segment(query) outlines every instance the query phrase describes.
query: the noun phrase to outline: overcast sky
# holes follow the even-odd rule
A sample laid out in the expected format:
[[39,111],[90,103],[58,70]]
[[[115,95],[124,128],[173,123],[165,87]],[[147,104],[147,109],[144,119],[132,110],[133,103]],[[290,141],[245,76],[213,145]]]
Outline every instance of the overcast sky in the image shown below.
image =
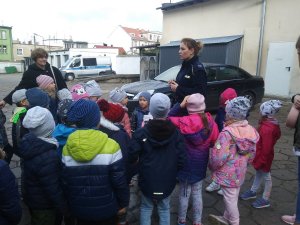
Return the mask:
[[[41,41],[50,37],[56,36],[56,38],[68,38],[71,36],[74,41],[85,41],[99,43],[105,41],[108,35],[119,25],[134,28],[142,28],[147,30],[162,31],[162,11],[155,9],[165,2],[169,3],[171,0],[74,0],[70,1],[66,0],[50,0],[46,1],[28,0],[5,0],[1,5],[0,23],[2,26],[12,26],[13,40],[18,39],[24,41],[33,40],[33,32],[43,37],[36,37],[37,41]],[[172,3],[180,1],[178,0],[172,0]]]

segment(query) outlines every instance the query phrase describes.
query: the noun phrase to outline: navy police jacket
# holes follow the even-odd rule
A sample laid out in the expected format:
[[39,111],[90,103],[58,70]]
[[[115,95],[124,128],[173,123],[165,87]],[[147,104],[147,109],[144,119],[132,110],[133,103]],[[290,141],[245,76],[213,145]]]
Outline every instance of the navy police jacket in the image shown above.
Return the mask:
[[181,68],[178,74],[177,73],[176,81],[178,85],[177,89],[176,90],[176,96],[177,102],[181,103],[185,96],[190,95],[195,93],[199,93],[206,97],[207,91],[207,78],[205,69],[203,65],[199,60],[198,56],[194,56],[193,58],[187,61],[183,61]]

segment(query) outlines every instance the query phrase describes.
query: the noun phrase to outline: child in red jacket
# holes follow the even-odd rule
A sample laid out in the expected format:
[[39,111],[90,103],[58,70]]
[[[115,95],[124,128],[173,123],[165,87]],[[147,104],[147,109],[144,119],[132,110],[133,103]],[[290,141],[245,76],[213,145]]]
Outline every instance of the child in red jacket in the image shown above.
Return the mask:
[[259,142],[257,143],[256,154],[252,164],[256,170],[256,173],[252,187],[241,195],[241,199],[246,200],[256,198],[257,191],[260,186],[262,180],[264,180],[264,191],[262,197],[257,199],[251,204],[255,208],[262,208],[269,207],[270,203],[269,199],[272,187],[272,181],[270,172],[272,163],[274,156],[274,147],[277,141],[281,137],[281,132],[280,127],[277,120],[274,116],[278,112],[282,105],[282,103],[278,100],[270,100],[263,103],[260,107],[260,112],[262,116],[261,120],[259,122],[258,132],[260,136]]

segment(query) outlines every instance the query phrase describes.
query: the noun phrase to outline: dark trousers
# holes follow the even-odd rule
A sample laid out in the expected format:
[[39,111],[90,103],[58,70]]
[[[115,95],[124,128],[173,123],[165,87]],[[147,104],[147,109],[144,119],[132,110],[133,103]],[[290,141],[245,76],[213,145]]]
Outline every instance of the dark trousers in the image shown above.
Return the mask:
[[113,217],[105,220],[97,221],[89,221],[81,220],[77,219],[77,225],[116,225],[118,224],[118,220],[117,216],[115,216]]
[[40,210],[30,209],[31,219],[31,225],[54,225],[55,223],[56,214],[56,210],[55,209],[51,210],[52,209],[46,210]]

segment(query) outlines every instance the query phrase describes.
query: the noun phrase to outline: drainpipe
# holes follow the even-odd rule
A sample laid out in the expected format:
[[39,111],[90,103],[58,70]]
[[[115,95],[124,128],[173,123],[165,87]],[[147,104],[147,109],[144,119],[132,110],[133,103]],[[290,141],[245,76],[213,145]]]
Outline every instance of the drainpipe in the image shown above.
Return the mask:
[[257,77],[260,72],[261,66],[262,51],[263,45],[264,30],[265,26],[266,5],[266,0],[263,0],[262,3],[262,11],[261,18],[260,31],[259,46],[258,57],[257,64],[256,75]]

